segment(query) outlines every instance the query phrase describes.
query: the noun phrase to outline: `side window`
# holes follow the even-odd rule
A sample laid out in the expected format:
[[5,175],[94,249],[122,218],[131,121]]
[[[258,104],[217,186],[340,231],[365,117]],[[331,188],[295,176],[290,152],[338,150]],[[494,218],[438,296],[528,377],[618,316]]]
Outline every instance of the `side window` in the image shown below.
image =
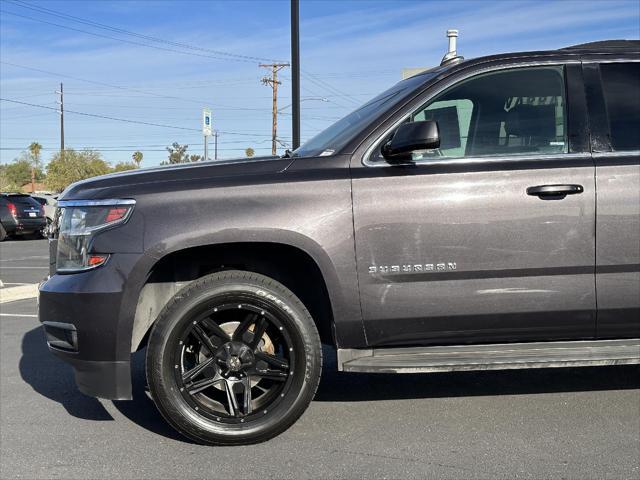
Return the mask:
[[640,150],[640,63],[611,63],[600,65],[600,70],[611,138],[612,150],[619,151]]
[[410,121],[433,120],[438,122],[441,140],[440,149],[414,153],[414,160],[426,160],[437,157],[464,157],[551,154],[566,153],[568,149],[566,130],[565,88],[563,67],[558,66],[539,67],[510,69],[479,75],[455,85],[437,96],[410,116]]

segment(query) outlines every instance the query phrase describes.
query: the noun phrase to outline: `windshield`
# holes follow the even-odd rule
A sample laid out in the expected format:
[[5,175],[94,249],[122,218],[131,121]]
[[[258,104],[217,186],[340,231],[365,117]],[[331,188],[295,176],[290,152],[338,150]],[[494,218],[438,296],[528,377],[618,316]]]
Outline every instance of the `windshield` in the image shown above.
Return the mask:
[[306,142],[293,152],[293,156],[300,157],[332,155],[343,147],[358,133],[382,113],[395,105],[405,98],[420,85],[435,76],[437,72],[418,75],[402,81],[382,93]]

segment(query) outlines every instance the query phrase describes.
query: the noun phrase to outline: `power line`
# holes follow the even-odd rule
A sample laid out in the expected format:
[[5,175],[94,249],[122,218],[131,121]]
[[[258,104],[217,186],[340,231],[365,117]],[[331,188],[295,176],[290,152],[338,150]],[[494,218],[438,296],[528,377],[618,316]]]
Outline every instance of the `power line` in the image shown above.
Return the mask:
[[67,78],[79,81],[117,89],[129,91],[160,98],[184,101],[201,104],[216,104],[219,109],[225,108],[250,111],[268,111],[268,109],[261,109],[246,107],[237,107],[221,105],[217,105],[217,103],[210,100],[205,100],[174,96],[159,94],[135,88],[107,83],[59,73],[28,66],[2,61],[0,61],[0,64],[3,64],[38,72],[60,77]]
[[[90,113],[74,111],[72,110],[65,110],[66,113],[71,113],[91,117],[123,122],[137,124],[167,128],[171,128],[192,131],[199,131],[199,129],[184,127],[160,124],[149,122],[125,119]],[[59,110],[53,107],[14,100],[2,98],[0,98],[0,101],[4,101],[39,108],[57,111]]]
[[206,52],[216,55],[220,55],[231,58],[239,59],[253,63],[262,61],[279,62],[279,60],[261,57],[240,54],[196,46],[186,43],[176,42],[161,38],[142,34],[86,19],[43,7],[29,4],[20,0],[14,0],[10,2],[19,7],[25,8],[42,13],[64,19],[106,30],[131,36],[142,39],[186,49],[191,50]]
[[171,52],[211,59],[220,60],[227,60],[243,62],[254,63],[254,60],[245,60],[238,58],[224,57],[197,53],[178,50],[124,39],[98,33],[92,32],[63,25],[53,22],[28,16],[5,10],[0,10],[0,13],[7,14],[27,19],[33,21],[65,29],[98,37],[112,40],[124,43],[151,48],[158,50]]
[[[251,63],[263,60],[277,62],[273,60],[264,58],[237,54],[215,50],[208,49],[178,42],[174,42],[159,38],[140,34],[122,29],[64,14],[42,7],[27,5],[20,1],[16,2],[14,0],[13,5],[26,8],[50,15],[78,22],[100,28],[149,40],[192,50],[213,52],[217,55],[224,55],[224,58],[217,56],[182,51],[139,42],[132,41],[75,28],[40,19],[3,10],[2,12],[30,20],[99,37],[130,44],[161,50],[214,59],[239,61]],[[358,101],[352,98],[350,94],[345,93],[314,75],[309,72],[303,70],[302,73],[306,78],[318,86],[332,92],[342,96],[347,100],[355,104],[359,105]]]
[[[176,129],[200,132],[200,129],[155,123],[121,118],[83,112],[74,111],[74,110],[65,109],[65,113],[71,113],[91,117],[123,122],[127,123]],[[28,103],[10,99],[0,98],[0,101],[4,101],[39,108],[56,111],[58,111],[57,108],[44,105]],[[268,136],[261,134],[254,134],[242,132],[219,131],[219,133],[228,135],[247,136],[251,137]]]

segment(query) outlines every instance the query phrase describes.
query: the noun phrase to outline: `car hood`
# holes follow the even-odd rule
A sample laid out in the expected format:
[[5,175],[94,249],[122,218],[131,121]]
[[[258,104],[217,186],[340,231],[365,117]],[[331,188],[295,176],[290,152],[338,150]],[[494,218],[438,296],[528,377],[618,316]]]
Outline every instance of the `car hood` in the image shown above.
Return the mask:
[[218,161],[195,162],[132,170],[95,177],[77,182],[69,186],[60,196],[57,200],[96,199],[102,199],[109,198],[115,195],[129,197],[133,197],[137,192],[162,191],[172,190],[176,188],[189,188],[190,184],[196,185],[209,186],[217,179],[234,179],[234,184],[241,180],[235,177],[250,177],[281,173],[292,163],[292,158],[270,157],[257,157]]

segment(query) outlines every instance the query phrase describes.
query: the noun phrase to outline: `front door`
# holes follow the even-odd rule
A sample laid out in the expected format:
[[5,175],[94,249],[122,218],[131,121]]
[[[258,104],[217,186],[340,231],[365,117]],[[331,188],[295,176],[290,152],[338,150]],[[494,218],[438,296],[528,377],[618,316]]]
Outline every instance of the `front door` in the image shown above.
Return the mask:
[[430,119],[438,121],[441,141],[439,150],[414,153],[414,165],[390,166],[380,157],[379,143],[363,161],[368,166],[353,169],[354,226],[362,309],[368,343],[373,346],[589,338],[595,334],[594,248],[595,208],[594,168],[589,152],[573,152],[569,144],[565,66],[544,66],[500,70],[476,75],[449,87],[415,111],[407,113],[407,121]]

